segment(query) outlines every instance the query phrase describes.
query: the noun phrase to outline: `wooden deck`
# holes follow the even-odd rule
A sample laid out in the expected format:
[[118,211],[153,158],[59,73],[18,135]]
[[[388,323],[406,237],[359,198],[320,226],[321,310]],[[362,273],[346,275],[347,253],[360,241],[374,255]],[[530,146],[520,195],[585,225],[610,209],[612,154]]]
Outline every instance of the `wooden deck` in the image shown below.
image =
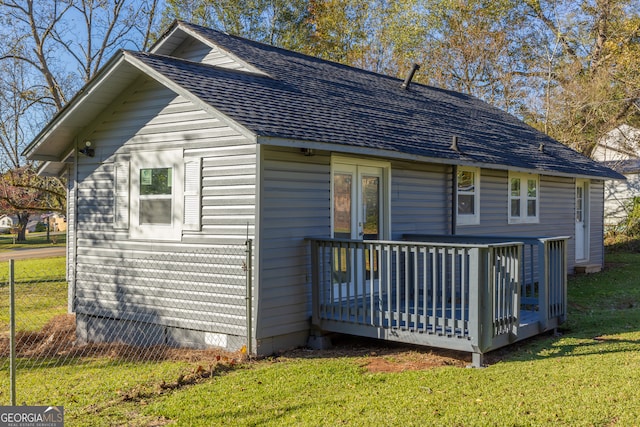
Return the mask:
[[566,307],[566,238],[526,239],[522,241],[453,243],[451,237],[445,235],[447,242],[397,241],[363,241],[332,239],[311,239],[313,263],[313,326],[321,330],[472,352],[473,364],[479,367],[484,353],[553,328],[565,320]]

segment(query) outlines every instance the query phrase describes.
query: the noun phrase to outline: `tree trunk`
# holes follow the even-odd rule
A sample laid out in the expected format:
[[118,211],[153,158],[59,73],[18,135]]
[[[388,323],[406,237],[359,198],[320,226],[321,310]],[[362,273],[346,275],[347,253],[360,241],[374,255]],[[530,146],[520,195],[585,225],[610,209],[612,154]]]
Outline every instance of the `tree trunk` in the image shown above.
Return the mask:
[[29,212],[22,212],[17,214],[18,219],[17,232],[17,242],[26,242],[26,235],[27,227],[30,215]]

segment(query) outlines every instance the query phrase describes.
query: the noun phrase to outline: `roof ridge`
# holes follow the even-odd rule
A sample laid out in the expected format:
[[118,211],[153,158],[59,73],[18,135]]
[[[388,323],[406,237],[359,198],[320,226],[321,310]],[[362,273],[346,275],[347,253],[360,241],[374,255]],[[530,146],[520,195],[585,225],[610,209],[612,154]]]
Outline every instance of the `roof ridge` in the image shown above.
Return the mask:
[[170,60],[182,63],[190,64],[197,67],[210,68],[218,71],[264,78],[278,80],[264,72],[256,72],[247,70],[225,67],[213,64],[206,63],[168,55],[143,51],[129,50],[122,49],[125,54],[140,55]]
[[[178,21],[179,23],[192,28],[199,32],[213,43],[217,45],[215,41],[206,36],[206,32],[214,32],[244,43],[249,43],[271,50],[277,50],[288,55],[293,55],[313,61],[317,61],[361,73],[363,73],[378,77],[395,80],[401,84],[404,80],[404,78],[394,76],[346,64],[333,60],[327,59],[297,51],[266,43],[212,28],[186,21]],[[412,82],[412,86],[415,84],[423,87],[457,93],[451,90],[416,82]],[[249,59],[242,58],[246,61]]]

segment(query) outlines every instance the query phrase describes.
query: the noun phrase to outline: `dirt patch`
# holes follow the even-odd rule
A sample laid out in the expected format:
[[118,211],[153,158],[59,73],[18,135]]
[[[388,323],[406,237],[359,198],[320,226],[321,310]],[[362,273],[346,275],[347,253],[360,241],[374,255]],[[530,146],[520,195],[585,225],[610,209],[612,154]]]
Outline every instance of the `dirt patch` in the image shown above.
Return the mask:
[[[61,357],[109,357],[115,359],[131,361],[176,361],[197,362],[201,364],[212,365],[222,362],[234,364],[242,360],[245,356],[240,352],[233,353],[216,349],[209,349],[203,350],[176,348],[160,345],[143,347],[129,345],[121,343],[94,343],[80,344],[76,343],[75,326],[75,316],[67,314],[55,317],[39,331],[33,332],[16,332],[16,353],[17,357],[34,358]],[[8,357],[10,352],[9,339],[8,333],[0,336],[0,357]]]
[[400,372],[412,370],[424,370],[447,366],[465,367],[471,364],[471,357],[470,353],[388,342],[377,340],[343,335],[339,335],[332,338],[332,348],[325,350],[295,349],[281,353],[277,357],[284,358],[334,358],[345,357],[357,359],[361,366],[366,368],[368,372]]
[[[194,378],[209,377],[212,373],[212,367],[223,365],[229,368],[247,359],[242,352],[233,353],[218,349],[197,350],[164,346],[139,347],[118,343],[99,343],[77,344],[75,333],[75,315],[62,315],[54,318],[38,332],[23,332],[16,335],[16,348],[18,357],[44,358],[51,357],[108,357],[115,360],[138,361],[183,361],[197,364],[198,368],[192,374],[192,378],[178,379],[175,385],[166,385],[169,388],[193,382]],[[471,364],[471,353],[425,347],[343,335],[334,335],[332,339],[333,347],[326,350],[311,350],[307,348],[299,348],[279,353],[272,358],[283,361],[289,358],[333,358],[346,357],[353,358],[369,372],[399,372],[413,370],[425,370],[448,366],[465,367]],[[9,357],[9,340],[7,335],[0,337],[0,356]],[[496,363],[504,354],[499,350],[485,356],[485,362],[489,364]]]

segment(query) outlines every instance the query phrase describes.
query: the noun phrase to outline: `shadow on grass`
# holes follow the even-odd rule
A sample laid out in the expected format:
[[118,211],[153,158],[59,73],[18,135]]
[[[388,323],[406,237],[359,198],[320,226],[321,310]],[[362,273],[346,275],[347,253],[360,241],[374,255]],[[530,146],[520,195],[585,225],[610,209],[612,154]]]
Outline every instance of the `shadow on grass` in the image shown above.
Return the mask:
[[617,235],[613,233],[610,233],[605,236],[605,249],[606,253],[640,253],[640,237],[630,237],[623,234]]
[[[554,357],[566,357],[629,352],[640,352],[640,339],[628,339],[620,336],[640,331],[640,303],[636,301],[622,305],[616,304],[613,298],[609,308],[570,307],[568,316],[570,320],[555,331],[549,331],[508,345],[485,354],[484,361],[487,366],[502,362],[517,361],[532,361]],[[471,363],[471,353],[403,343],[389,342],[383,340],[338,334],[329,335],[333,345],[327,350],[295,349],[274,356],[289,358],[327,358],[346,357],[371,359],[375,357],[395,362],[397,369],[393,369],[387,366],[387,371],[398,371],[410,369],[427,369],[442,366],[452,366],[465,367]]]

